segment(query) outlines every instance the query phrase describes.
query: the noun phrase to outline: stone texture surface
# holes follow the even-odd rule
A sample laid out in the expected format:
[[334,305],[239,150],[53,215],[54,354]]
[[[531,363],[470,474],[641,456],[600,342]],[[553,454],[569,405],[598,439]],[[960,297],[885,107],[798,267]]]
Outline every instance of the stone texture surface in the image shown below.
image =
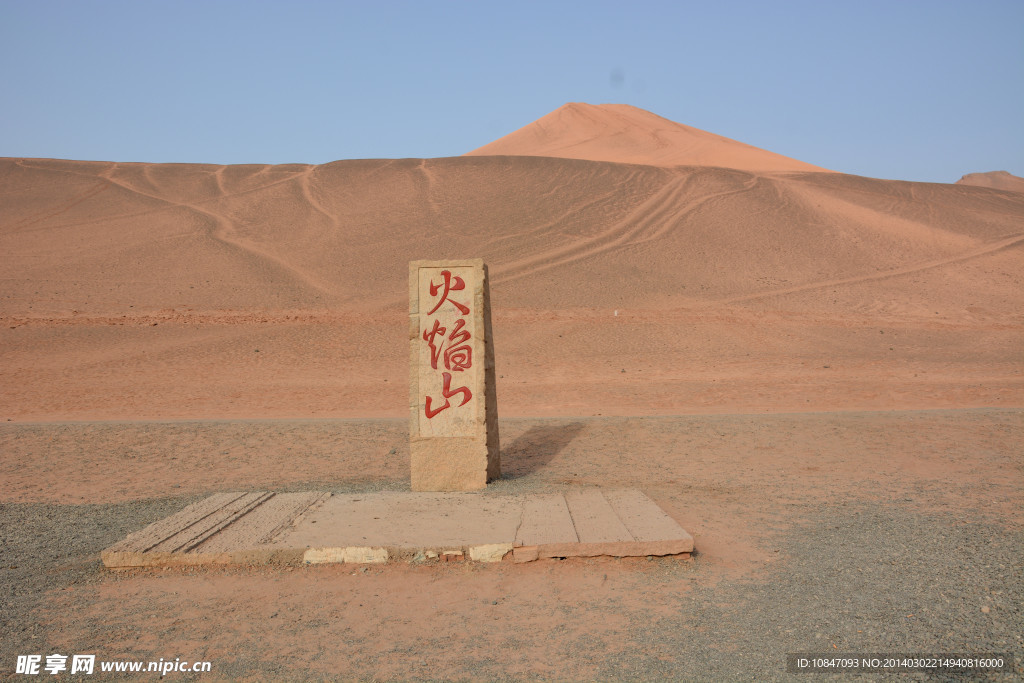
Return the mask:
[[308,509],[329,497],[329,493],[276,494],[265,492],[217,494],[187,507],[177,514],[152,524],[102,552],[101,559],[107,567],[222,563],[243,561],[249,559],[263,562],[286,558],[270,546],[273,538]]
[[[558,501],[534,501],[526,506],[522,525],[515,541],[514,560],[521,562],[547,557],[592,556],[604,555],[631,556],[689,554],[693,549],[693,538],[652,501],[635,489],[605,492],[596,488],[568,489],[563,498],[566,512],[562,512]],[[567,514],[571,522],[571,531],[565,520]]]
[[410,437],[412,489],[416,491],[465,491],[483,489],[488,481],[500,477],[500,467],[493,341],[489,305],[489,290],[486,267],[481,259],[436,261],[415,261],[410,263]]
[[296,523],[301,516],[330,498],[331,493],[306,492],[298,493],[275,494],[216,534],[197,546],[196,551],[206,553],[216,553],[229,552],[237,548],[254,547],[271,543],[281,533]]
[[306,516],[279,542],[301,547],[370,545],[389,548],[397,555],[407,554],[411,551],[426,549],[438,551],[463,550],[466,546],[511,541],[519,524],[523,500],[512,496],[491,496],[481,493],[415,492],[379,492],[377,493],[336,495]]
[[637,489],[621,489],[602,492],[604,496],[636,541],[659,541],[677,537],[681,529],[678,524],[655,503]]
[[474,546],[469,547],[469,556],[472,561],[493,562],[501,561],[507,553],[513,549],[513,543],[493,543]]
[[594,544],[635,539],[611,506],[601,491],[594,487],[567,491],[565,498],[571,514],[579,542],[585,544]]
[[366,564],[371,563],[385,563],[389,558],[388,549],[379,547],[350,546],[348,547],[336,547],[310,548],[303,553],[303,562],[307,564],[346,563]]
[[560,494],[542,494],[533,496],[525,500],[522,520],[514,541],[514,557],[518,562],[536,560],[539,555],[538,548],[547,546],[570,547],[579,541],[564,495]]
[[391,560],[497,562],[511,555],[517,563],[547,557],[689,554],[693,548],[693,538],[639,490],[604,491],[594,488],[577,488],[562,494],[494,495],[478,492],[387,492],[335,495],[316,493],[275,494],[263,492],[243,494],[216,494],[130,536],[103,553],[104,563],[110,567],[221,563],[379,563]]

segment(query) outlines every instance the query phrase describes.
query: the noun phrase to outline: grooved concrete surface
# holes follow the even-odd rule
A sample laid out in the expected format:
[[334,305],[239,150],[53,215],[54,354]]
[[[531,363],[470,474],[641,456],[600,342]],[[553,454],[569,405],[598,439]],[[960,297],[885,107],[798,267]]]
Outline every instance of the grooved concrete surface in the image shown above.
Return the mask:
[[454,559],[490,562],[507,558],[521,563],[543,557],[687,555],[693,550],[693,538],[643,493],[635,489],[603,491],[597,488],[578,488],[563,493],[513,496],[496,496],[479,493],[386,492],[337,495],[315,492],[274,494],[266,492],[216,494],[131,535],[101,553],[107,567],[248,563],[376,563],[402,559],[450,561]]

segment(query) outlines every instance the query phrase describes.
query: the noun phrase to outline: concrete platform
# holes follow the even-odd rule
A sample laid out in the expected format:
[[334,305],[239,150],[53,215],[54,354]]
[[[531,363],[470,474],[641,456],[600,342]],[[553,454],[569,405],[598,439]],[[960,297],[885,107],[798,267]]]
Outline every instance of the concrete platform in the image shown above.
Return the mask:
[[266,492],[216,494],[142,530],[103,551],[102,558],[106,567],[274,563],[376,563],[397,560],[432,561],[499,561],[509,555],[518,563],[549,557],[687,555],[693,550],[693,538],[640,491],[581,488],[558,494],[508,496],[473,493],[419,493],[391,492],[335,495],[314,492],[277,494]]

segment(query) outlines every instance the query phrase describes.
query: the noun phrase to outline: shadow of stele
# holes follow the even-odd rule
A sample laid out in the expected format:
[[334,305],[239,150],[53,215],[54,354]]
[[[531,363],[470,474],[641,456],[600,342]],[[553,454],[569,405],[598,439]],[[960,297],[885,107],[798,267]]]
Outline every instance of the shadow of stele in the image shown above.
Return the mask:
[[581,421],[567,424],[544,425],[532,427],[503,449],[501,455],[503,478],[516,478],[524,476],[544,468],[584,429],[585,425]]

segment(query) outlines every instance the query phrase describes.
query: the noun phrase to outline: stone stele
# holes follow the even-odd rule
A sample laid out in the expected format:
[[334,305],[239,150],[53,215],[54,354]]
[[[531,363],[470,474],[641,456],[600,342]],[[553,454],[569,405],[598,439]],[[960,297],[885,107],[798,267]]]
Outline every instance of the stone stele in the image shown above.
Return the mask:
[[410,342],[411,346],[410,421],[411,482],[413,491],[460,491],[484,489],[487,482],[500,477],[499,446],[494,362],[487,269],[481,258],[465,260],[415,261],[410,263]]

